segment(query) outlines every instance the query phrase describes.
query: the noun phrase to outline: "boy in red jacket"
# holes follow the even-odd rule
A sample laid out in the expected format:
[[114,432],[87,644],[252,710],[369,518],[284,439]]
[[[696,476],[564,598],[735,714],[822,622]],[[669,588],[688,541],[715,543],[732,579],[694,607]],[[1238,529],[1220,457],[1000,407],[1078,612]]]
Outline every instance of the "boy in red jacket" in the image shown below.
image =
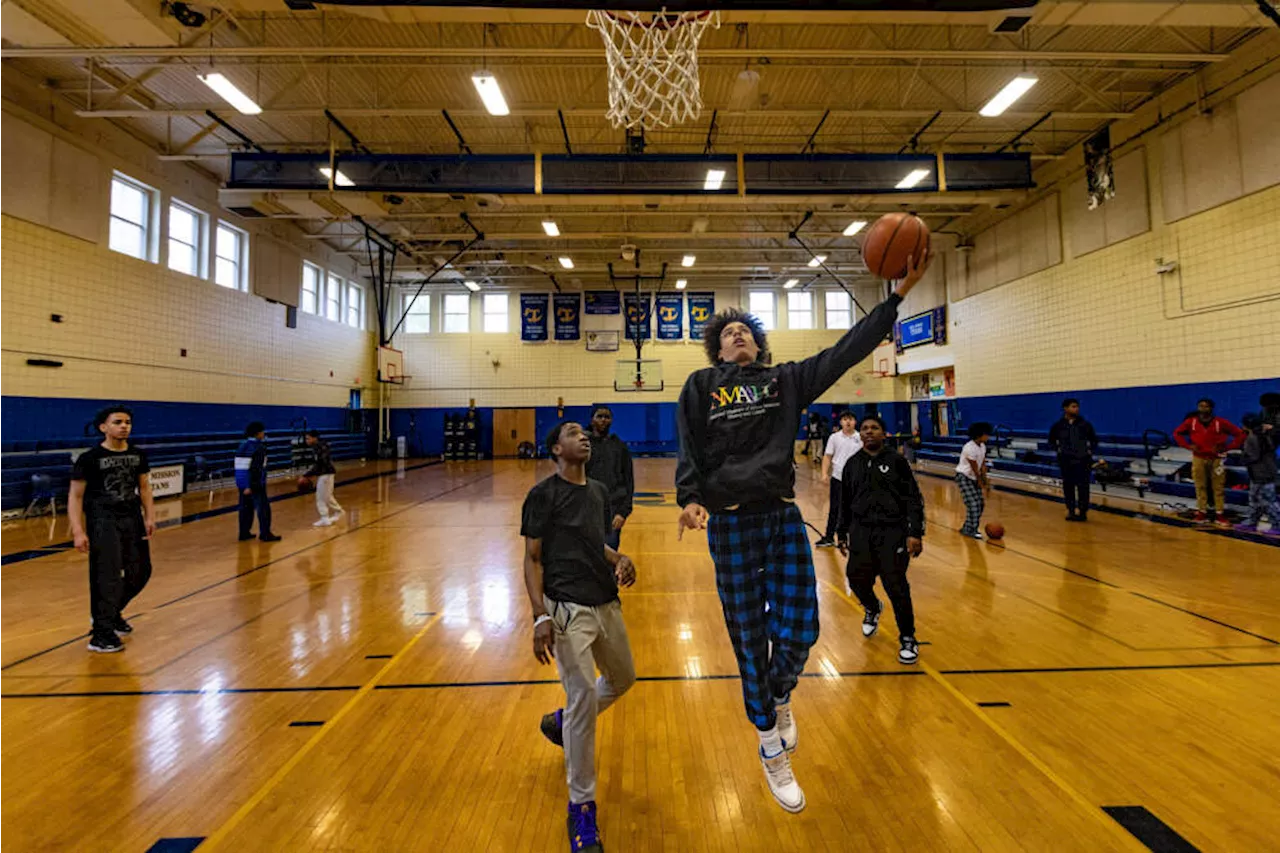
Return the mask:
[[1214,416],[1214,402],[1206,397],[1198,400],[1197,413],[1187,418],[1174,432],[1173,436],[1178,445],[1193,452],[1192,473],[1195,486],[1198,510],[1195,519],[1198,523],[1207,521],[1208,491],[1212,487],[1217,525],[1225,527],[1231,526],[1225,515],[1225,457],[1228,452],[1242,447],[1247,434],[1228,420]]

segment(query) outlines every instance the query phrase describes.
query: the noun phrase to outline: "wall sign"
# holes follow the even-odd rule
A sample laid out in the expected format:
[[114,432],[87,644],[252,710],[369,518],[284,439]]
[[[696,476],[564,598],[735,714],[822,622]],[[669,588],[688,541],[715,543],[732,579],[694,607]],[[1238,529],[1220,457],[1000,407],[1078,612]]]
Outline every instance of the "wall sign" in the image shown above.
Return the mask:
[[157,498],[162,497],[182,494],[184,490],[184,463],[153,467],[150,472],[149,479],[153,496]]

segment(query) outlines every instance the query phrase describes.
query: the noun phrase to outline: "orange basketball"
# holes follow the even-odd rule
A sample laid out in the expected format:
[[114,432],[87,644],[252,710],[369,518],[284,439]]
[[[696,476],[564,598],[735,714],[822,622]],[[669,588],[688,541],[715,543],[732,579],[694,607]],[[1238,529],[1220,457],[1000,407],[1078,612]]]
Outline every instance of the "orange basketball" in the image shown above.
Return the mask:
[[986,536],[992,540],[1000,540],[1004,537],[1005,531],[1003,525],[997,522],[992,522],[985,525]]
[[874,223],[866,234],[862,246],[862,256],[870,272],[878,277],[891,280],[904,278],[907,272],[908,258],[915,256],[918,264],[928,252],[930,245],[930,232],[926,224],[917,216],[905,213],[891,213],[883,216]]
[[304,475],[299,477],[297,480],[297,486],[300,491],[314,491],[316,487],[316,484],[313,478]]

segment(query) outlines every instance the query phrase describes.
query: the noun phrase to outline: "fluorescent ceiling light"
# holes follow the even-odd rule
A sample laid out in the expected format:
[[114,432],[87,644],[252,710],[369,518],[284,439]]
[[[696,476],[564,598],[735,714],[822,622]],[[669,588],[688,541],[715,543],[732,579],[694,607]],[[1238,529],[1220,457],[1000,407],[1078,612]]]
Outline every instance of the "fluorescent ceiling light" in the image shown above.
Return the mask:
[[574,262],[569,256],[563,256],[558,259],[561,266],[565,269],[574,269]]
[[677,281],[675,287],[679,290],[685,289],[687,285],[687,280],[681,279]]
[[496,78],[493,74],[487,71],[477,71],[472,76],[472,80],[479,94],[486,109],[491,115],[500,116],[508,115],[510,111]]
[[852,222],[844,229],[843,234],[845,236],[852,236],[856,234],[860,231],[867,225],[867,221],[857,220]]
[[560,230],[556,221],[542,221],[542,226],[546,234],[551,237],[556,237],[560,235]]
[[330,178],[335,186],[343,186],[347,187],[354,186],[354,182],[347,176],[339,170],[334,174],[333,170],[329,167],[319,167],[319,172],[328,180]]
[[696,256],[692,255],[685,255],[682,259],[682,266],[688,268],[694,266],[696,260]]
[[912,171],[899,181],[895,188],[902,189],[906,189],[914,187],[931,174],[928,169],[917,169]]
[[707,172],[704,187],[705,190],[713,191],[721,189],[722,184],[726,174],[725,170],[717,169],[709,169]]
[[1012,80],[985,105],[979,111],[983,117],[992,117],[999,116],[1036,84],[1039,80],[1035,76],[1019,75]]
[[215,72],[196,76],[239,112],[246,115],[256,115],[262,113],[262,108],[245,94],[221,73]]
[[480,285],[474,281],[467,280],[462,283],[468,290],[472,292],[477,292],[481,290]]
[[812,268],[817,268],[826,261],[827,257],[826,255],[817,255],[808,262],[808,266]]
[[799,279],[793,278],[786,281],[784,285],[784,289],[791,289],[798,285]]

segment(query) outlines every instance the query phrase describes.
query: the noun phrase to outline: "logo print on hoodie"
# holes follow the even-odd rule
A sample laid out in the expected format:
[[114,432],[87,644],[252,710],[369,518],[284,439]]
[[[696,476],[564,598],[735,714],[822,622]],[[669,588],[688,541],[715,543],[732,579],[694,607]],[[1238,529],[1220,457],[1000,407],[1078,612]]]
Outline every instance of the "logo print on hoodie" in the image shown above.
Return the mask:
[[742,384],[718,387],[710,393],[710,420],[713,421],[726,416],[732,419],[752,416],[778,406],[778,381],[776,377],[761,385]]

